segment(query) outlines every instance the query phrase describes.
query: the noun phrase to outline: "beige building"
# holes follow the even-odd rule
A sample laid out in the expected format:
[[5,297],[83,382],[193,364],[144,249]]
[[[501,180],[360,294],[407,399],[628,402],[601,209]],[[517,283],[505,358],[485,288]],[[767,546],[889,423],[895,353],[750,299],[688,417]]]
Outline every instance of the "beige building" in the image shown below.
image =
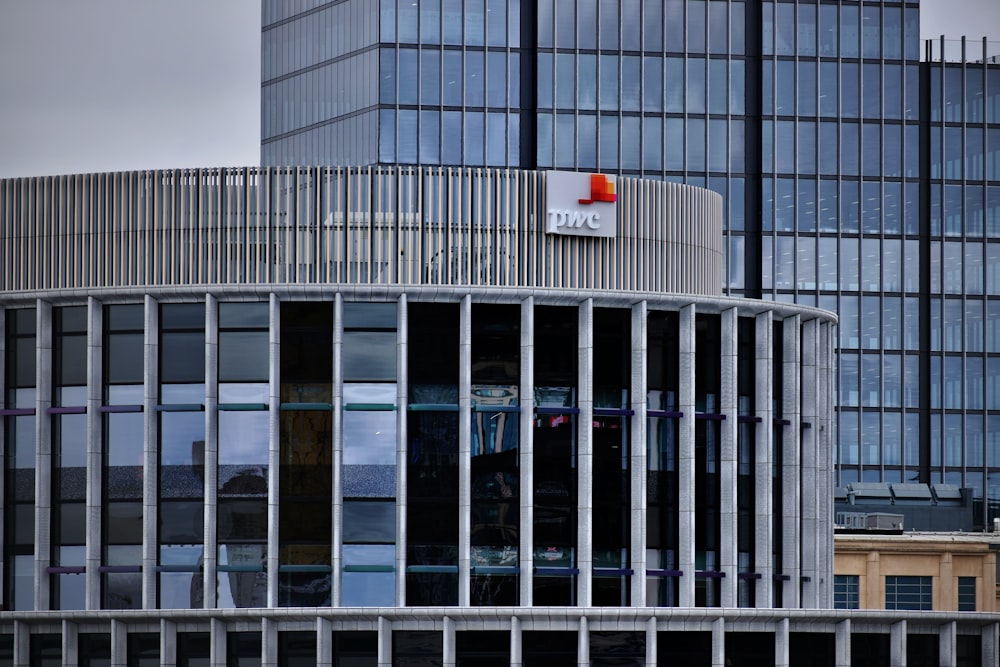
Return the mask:
[[992,534],[944,533],[906,533],[897,535],[837,534],[834,541],[835,550],[834,563],[835,607],[845,609],[877,609],[993,612],[1000,609],[997,600],[996,549],[1000,547],[1000,536]]

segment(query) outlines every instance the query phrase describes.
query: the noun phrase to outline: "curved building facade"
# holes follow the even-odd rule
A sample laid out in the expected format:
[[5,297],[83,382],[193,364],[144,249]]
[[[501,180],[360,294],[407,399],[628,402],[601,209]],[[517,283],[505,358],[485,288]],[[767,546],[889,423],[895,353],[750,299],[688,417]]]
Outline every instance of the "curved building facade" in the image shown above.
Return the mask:
[[[704,189],[660,182],[507,170],[373,167],[160,171],[0,181],[0,361],[3,462],[3,607],[0,652],[15,664],[84,663],[93,659],[193,664],[193,659],[291,664],[300,657],[331,665],[351,656],[380,661],[602,661],[606,652],[637,663],[704,654],[782,657],[804,632],[820,632],[831,649],[851,611],[792,611],[833,607],[831,450],[834,315],[814,308],[721,296],[721,199]],[[734,621],[748,631],[729,641]],[[859,627],[887,623],[875,613]]]

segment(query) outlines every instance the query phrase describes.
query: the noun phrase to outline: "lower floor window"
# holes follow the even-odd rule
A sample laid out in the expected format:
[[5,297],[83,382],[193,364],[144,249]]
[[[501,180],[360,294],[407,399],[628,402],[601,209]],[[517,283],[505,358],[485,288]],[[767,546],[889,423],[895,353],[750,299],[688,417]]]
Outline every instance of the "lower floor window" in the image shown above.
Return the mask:
[[859,609],[859,575],[834,575],[834,609]]
[[932,578],[917,576],[887,576],[885,582],[885,609],[890,610],[932,610]]
[[976,577],[958,577],[958,611],[976,611]]

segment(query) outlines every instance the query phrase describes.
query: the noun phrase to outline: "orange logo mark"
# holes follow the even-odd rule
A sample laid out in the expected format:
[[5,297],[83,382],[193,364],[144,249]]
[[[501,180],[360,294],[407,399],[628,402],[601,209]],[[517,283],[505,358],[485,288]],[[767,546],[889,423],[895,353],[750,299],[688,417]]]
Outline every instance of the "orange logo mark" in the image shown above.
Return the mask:
[[588,205],[597,202],[615,203],[617,199],[614,183],[608,180],[607,176],[598,174],[591,174],[591,192],[590,199],[578,199],[579,203]]

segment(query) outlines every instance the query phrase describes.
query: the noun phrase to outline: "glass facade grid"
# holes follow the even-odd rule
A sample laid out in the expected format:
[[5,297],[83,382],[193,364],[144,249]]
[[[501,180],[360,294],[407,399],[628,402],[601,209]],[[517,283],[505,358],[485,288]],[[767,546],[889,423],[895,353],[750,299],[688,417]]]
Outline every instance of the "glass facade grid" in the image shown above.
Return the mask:
[[[631,529],[632,382],[631,311],[617,306],[594,308],[592,418],[588,427],[579,422],[579,349],[579,307],[539,306],[534,310],[534,413],[526,418],[519,400],[523,355],[522,306],[477,302],[471,310],[469,375],[460,373],[460,309],[458,303],[409,303],[405,367],[397,366],[399,304],[347,302],[335,327],[335,306],[329,301],[281,302],[279,375],[270,378],[269,330],[270,310],[266,303],[220,302],[216,319],[203,303],[154,303],[148,307],[133,303],[98,306],[103,311],[102,364],[108,370],[100,390],[111,404],[99,407],[101,526],[97,543],[86,531],[84,497],[93,480],[84,455],[90,445],[84,406],[63,406],[53,415],[51,568],[46,572],[51,608],[82,609],[96,592],[102,609],[266,607],[272,577],[280,606],[343,606],[394,606],[401,567],[407,605],[456,605],[462,596],[477,606],[517,605],[521,594],[521,419],[533,419],[534,469],[533,604],[573,605],[580,592],[578,442],[585,434],[595,460],[590,585],[594,605],[630,606],[634,590],[630,578],[644,575],[653,605],[677,606],[683,549],[678,537],[679,370],[678,315],[669,311],[650,314],[650,346],[657,361],[650,372],[649,421],[650,536],[644,573],[637,571]],[[20,481],[8,486],[6,555],[15,567],[34,558],[34,491]],[[723,418],[718,402],[719,344],[719,316],[699,315],[699,351],[698,413]],[[698,427],[703,513],[718,517],[718,425],[709,422]],[[469,506],[459,503],[459,384],[469,386]],[[333,467],[333,378],[335,339],[342,384],[342,456],[337,470]],[[717,518],[698,529],[706,555],[691,562],[700,570],[719,574]],[[22,338],[37,346],[34,329],[19,322],[25,311],[6,311],[5,349],[26,352]],[[398,378],[406,368],[407,468],[397,472]],[[7,364],[5,382],[15,407],[34,404],[34,389],[15,386],[36,379]],[[268,385],[276,380],[281,402],[277,407],[278,475],[269,474],[273,459]],[[20,435],[20,423],[33,424],[33,415],[4,416],[9,438],[33,452],[34,431]],[[90,335],[85,317],[78,326],[57,324],[54,348],[75,349],[62,338]],[[167,367],[155,387],[137,383],[133,364]],[[399,547],[397,488],[406,480],[406,547]],[[99,547],[98,590],[90,591],[85,574],[88,549]],[[57,385],[65,401],[85,404],[86,385]],[[70,381],[77,361],[62,353],[52,375]],[[7,585],[32,596],[33,568]],[[703,604],[719,605],[720,586],[706,581]],[[155,510],[143,506],[146,477],[153,477]],[[268,543],[278,538],[277,573],[268,568]],[[468,557],[467,592],[458,588],[461,555]],[[208,456],[209,424],[217,428],[217,457]],[[343,502],[334,521],[333,480],[339,480]],[[218,336],[215,373],[202,364]],[[145,450],[147,424],[156,438],[154,458]],[[206,568],[208,542],[216,544],[214,572]],[[55,310],[57,323],[87,311]],[[136,356],[133,339],[156,341]],[[739,567],[754,574],[748,547]],[[7,459],[11,475],[21,469],[16,455]],[[36,457],[28,453],[24,469],[31,473]],[[272,495],[279,499],[277,513],[267,508]],[[142,595],[145,580],[153,584],[148,600]],[[742,401],[740,409],[750,416],[753,402]],[[743,591],[744,604],[753,605],[752,591]],[[216,375],[217,385],[193,381]],[[206,536],[205,517],[217,517]],[[748,346],[746,321],[739,337]],[[155,532],[145,529],[155,512]]]

